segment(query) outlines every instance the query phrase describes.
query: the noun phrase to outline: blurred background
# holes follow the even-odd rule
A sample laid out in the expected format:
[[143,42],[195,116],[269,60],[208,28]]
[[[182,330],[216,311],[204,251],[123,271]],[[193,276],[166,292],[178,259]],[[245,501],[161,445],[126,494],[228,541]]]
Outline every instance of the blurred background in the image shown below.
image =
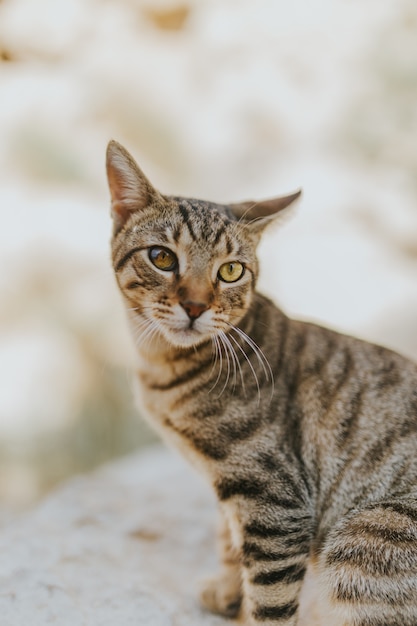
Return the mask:
[[303,197],[291,219],[266,237],[260,251],[262,270],[260,288],[274,298],[287,313],[382,343],[417,359],[417,4],[409,0],[159,0],[0,0],[0,524],[31,504],[65,478],[149,443],[154,438],[134,411],[131,389],[131,347],[109,260],[109,199],[104,173],[104,153],[109,138],[117,139],[133,153],[143,170],[161,191],[221,201],[265,198],[303,188]]

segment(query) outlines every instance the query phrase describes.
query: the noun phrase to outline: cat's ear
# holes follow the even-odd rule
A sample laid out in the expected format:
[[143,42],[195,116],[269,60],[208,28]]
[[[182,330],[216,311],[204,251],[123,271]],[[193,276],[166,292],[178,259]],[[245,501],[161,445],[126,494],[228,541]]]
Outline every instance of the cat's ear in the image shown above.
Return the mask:
[[131,214],[144,208],[150,204],[154,199],[161,199],[160,194],[156,191],[140,169],[128,151],[116,141],[112,140],[108,145],[106,155],[106,166],[108,182],[111,196],[111,209],[114,225],[114,233],[118,232],[123,226],[128,218]]
[[249,225],[254,232],[261,233],[266,226],[274,220],[279,213],[299,198],[302,192],[299,190],[292,194],[262,201],[248,201],[230,205],[231,210],[235,216],[241,223]]

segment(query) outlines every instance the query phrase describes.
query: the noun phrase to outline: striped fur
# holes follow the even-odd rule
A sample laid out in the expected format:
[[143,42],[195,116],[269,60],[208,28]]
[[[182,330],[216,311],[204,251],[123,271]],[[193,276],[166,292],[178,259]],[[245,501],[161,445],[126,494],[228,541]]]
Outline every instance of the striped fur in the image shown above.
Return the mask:
[[[223,569],[218,579],[209,581],[201,597],[207,609],[232,617],[243,611],[245,623],[260,626],[292,626],[298,623],[300,592],[307,566],[314,564],[321,595],[335,626],[415,626],[417,622],[417,366],[389,350],[310,324],[290,320],[273,303],[255,291],[257,273],[256,248],[264,228],[297,194],[269,202],[220,205],[196,200],[164,196],[154,189],[127,152],[118,144],[110,142],[107,161],[114,225],[112,256],[115,273],[126,307],[137,354],[138,401],[142,412],[169,443],[175,445],[208,478],[218,496],[222,520],[221,543]],[[168,251],[174,261],[169,271],[154,265],[148,249]],[[220,266],[232,271],[236,262],[243,265],[243,273],[235,282],[224,282],[219,273]]]

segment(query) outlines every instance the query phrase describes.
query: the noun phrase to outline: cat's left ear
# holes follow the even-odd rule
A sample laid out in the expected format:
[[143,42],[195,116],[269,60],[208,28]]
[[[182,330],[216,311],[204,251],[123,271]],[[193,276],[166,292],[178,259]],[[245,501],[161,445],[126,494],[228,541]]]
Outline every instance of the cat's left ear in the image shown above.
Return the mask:
[[161,195],[154,188],[137,165],[133,158],[125,148],[117,142],[113,140],[108,143],[106,155],[106,165],[108,182],[111,195],[111,208],[114,225],[114,233],[117,233],[123,226],[132,213],[139,211],[152,203],[152,201],[161,200]]
[[248,201],[236,204],[229,205],[234,215],[240,222],[249,226],[252,231],[260,234],[268,224],[275,220],[278,214],[299,198],[302,192],[300,189],[292,194],[262,201]]

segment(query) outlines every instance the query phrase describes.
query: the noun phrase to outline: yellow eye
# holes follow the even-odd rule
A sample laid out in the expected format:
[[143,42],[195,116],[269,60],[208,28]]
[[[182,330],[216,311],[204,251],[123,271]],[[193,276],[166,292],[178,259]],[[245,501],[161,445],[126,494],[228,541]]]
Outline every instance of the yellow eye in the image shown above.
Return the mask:
[[239,262],[229,262],[224,264],[219,268],[218,275],[221,280],[228,283],[235,282],[241,278],[244,272],[244,266]]
[[159,269],[166,271],[172,271],[176,268],[178,263],[175,254],[169,250],[165,248],[155,246],[149,249],[149,258],[154,265]]

